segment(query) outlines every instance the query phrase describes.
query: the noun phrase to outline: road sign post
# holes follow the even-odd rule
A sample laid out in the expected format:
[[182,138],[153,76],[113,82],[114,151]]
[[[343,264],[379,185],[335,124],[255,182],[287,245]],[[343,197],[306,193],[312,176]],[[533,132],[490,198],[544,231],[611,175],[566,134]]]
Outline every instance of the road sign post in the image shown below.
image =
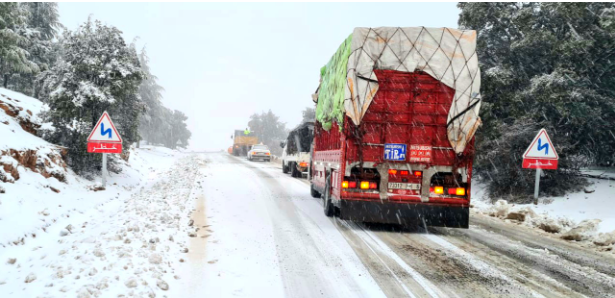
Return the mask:
[[106,184],[107,166],[107,153],[103,153],[102,166],[102,187],[105,188],[106,188]]
[[541,129],[523,155],[523,161],[522,168],[536,169],[534,197],[536,204],[539,196],[539,187],[541,171],[544,169],[557,169],[559,157],[545,129]]
[[92,153],[103,153],[102,164],[102,184],[103,188],[106,188],[107,172],[107,153],[122,153],[122,140],[107,112],[105,111],[94,127],[87,141],[87,152]]

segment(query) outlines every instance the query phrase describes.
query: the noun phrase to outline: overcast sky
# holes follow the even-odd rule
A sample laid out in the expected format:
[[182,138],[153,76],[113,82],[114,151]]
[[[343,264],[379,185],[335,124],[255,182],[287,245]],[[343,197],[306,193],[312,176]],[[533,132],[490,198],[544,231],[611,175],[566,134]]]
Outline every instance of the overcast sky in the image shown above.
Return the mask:
[[165,88],[163,103],[168,107],[186,112],[192,136],[189,149],[198,150],[218,150],[228,148],[231,144],[230,136],[234,129],[245,129],[251,114],[271,109],[290,129],[301,121],[301,111],[308,106],[313,106],[311,95],[318,86],[319,70],[329,59],[344,39],[357,27],[400,26],[456,27],[459,13],[455,3],[315,3],[225,4],[203,3],[59,3],[60,20],[69,29],[75,29],[90,16],[121,29],[128,44],[138,37],[137,44],[139,48],[146,46],[151,63],[152,72],[159,78],[159,84]]

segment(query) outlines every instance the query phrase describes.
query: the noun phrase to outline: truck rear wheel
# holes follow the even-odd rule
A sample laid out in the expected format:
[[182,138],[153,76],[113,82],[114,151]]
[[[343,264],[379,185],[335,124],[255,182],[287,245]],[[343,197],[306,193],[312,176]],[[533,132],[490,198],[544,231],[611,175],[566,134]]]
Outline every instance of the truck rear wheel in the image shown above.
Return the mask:
[[335,213],[335,206],[332,204],[331,199],[331,193],[330,195],[331,189],[331,184],[330,179],[331,181],[331,177],[330,173],[327,173],[326,183],[325,188],[325,192],[323,198],[323,202],[324,214],[328,217],[332,217]]
[[300,171],[297,168],[297,164],[293,162],[291,165],[291,169],[292,177],[299,178],[302,176]]
[[313,198],[319,198],[321,197],[321,193],[319,192],[315,189],[313,184],[311,182],[310,184],[310,193]]

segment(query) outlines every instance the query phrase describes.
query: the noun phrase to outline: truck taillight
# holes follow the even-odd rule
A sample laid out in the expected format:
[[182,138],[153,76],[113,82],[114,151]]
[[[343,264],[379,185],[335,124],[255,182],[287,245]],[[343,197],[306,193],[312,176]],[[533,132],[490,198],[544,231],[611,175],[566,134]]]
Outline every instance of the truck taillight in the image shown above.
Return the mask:
[[448,194],[450,195],[465,196],[466,192],[465,188],[461,187],[457,187],[459,188],[448,188]]
[[301,167],[307,167],[307,162],[300,162],[299,165]]
[[370,182],[368,181],[361,181],[360,185],[360,189],[369,189],[370,187]]
[[396,175],[398,171],[395,169],[389,169],[388,172],[390,175]]
[[456,195],[463,196],[467,193],[466,192],[465,188],[456,188]]
[[375,182],[370,182],[369,185],[369,189],[377,189],[378,187],[377,183]]
[[400,171],[400,175],[404,176],[408,176],[409,175],[409,171],[405,170],[401,170],[403,171]]
[[268,153],[267,151],[266,155],[270,155],[269,151]]
[[414,171],[414,176],[419,177],[423,176],[422,175],[422,172],[420,171]]
[[348,189],[349,188],[351,189],[356,188],[357,184],[357,182],[355,181],[343,181],[342,184],[342,188]]
[[433,193],[438,194],[443,194],[444,192],[444,187],[442,186],[437,186],[433,187]]

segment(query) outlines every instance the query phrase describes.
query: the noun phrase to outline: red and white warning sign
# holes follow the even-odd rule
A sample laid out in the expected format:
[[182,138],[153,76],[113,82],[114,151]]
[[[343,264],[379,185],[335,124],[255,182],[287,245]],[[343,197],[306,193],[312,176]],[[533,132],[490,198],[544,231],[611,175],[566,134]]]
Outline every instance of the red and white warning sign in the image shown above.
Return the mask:
[[87,141],[88,143],[87,152],[92,153],[122,153],[122,140],[107,112],[105,111],[90,134]]
[[557,169],[559,157],[545,129],[541,129],[528,148],[523,155],[523,168],[536,169]]

